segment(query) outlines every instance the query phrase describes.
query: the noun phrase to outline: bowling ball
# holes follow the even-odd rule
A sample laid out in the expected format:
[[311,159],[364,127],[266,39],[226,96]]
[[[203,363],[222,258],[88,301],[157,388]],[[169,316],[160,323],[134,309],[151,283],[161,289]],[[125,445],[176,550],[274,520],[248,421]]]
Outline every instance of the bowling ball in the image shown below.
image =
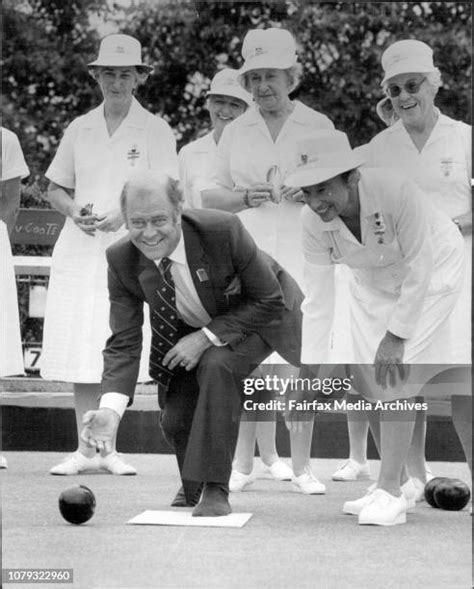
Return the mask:
[[424,490],[424,497],[428,504],[435,508],[439,508],[435,501],[434,496],[434,492],[438,484],[443,481],[448,480],[448,477],[435,477],[426,483]]
[[81,524],[89,520],[95,512],[96,502],[93,492],[87,487],[83,485],[77,485],[64,490],[59,497],[59,509],[64,519],[69,522],[75,524]]
[[446,510],[457,511],[463,509],[469,501],[471,494],[468,485],[459,479],[447,479],[439,483],[434,490],[434,500],[440,509]]

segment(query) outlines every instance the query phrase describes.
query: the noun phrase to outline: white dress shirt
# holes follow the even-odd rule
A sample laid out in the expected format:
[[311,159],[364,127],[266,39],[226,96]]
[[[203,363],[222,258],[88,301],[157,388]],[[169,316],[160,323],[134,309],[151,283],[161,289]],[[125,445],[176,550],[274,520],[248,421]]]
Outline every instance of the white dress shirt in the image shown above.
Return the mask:
[[[12,252],[6,223],[0,219],[0,361],[0,376],[24,374],[24,368],[19,317],[17,293]],[[5,182],[12,179],[26,177],[29,173],[18,138],[14,133],[2,127],[2,148],[1,181]],[[0,194],[0,206],[3,206],[3,190]]]
[[[226,126],[220,139],[208,183],[205,188],[214,189],[223,187],[230,190],[244,189],[258,182],[265,182],[268,169],[274,165],[278,167],[280,184],[284,184],[285,176],[298,165],[298,142],[308,137],[313,137],[321,131],[335,128],[329,118],[296,100],[293,112],[289,115],[275,141],[271,136],[265,120],[256,106],[249,108],[246,112]],[[301,228],[300,215],[303,203],[284,200],[279,204],[268,201],[257,207],[244,209],[237,214],[259,247],[277,260],[301,285],[303,267],[301,251]]]
[[[340,363],[372,363],[380,341],[387,330],[406,340],[405,361],[415,363],[446,363],[451,361],[448,355],[451,341],[437,335],[452,309],[452,299],[459,291],[463,275],[463,243],[459,231],[444,213],[430,206],[417,186],[401,175],[382,168],[360,168],[361,178],[359,184],[361,236],[362,242],[358,241],[339,217],[325,223],[307,205],[302,210],[303,233],[303,248],[305,263],[305,300],[302,306],[303,316],[302,363],[317,364],[327,362],[330,329],[334,311],[334,265],[345,264],[351,269],[353,276],[350,285],[350,301],[351,321],[346,330],[346,337],[351,337],[354,347],[353,356],[341,358]],[[380,239],[375,221],[378,215],[382,220],[384,236]]]
[[185,199],[186,206],[193,208],[202,208],[201,191],[205,187],[213,167],[213,163],[217,152],[217,146],[214,136],[214,130],[204,136],[182,147],[178,155],[180,179]]
[[[202,304],[198,294],[194,285],[186,255],[183,236],[182,235],[176,248],[168,257],[172,260],[171,273],[175,285],[177,313],[181,320],[192,327],[201,328],[213,345],[217,346],[221,346],[225,345],[218,337],[205,327],[212,320]],[[105,394],[101,397],[100,408],[108,408],[113,410],[122,416],[128,404],[128,396],[118,393],[110,392]],[[153,261],[158,266],[162,259],[158,259]]]

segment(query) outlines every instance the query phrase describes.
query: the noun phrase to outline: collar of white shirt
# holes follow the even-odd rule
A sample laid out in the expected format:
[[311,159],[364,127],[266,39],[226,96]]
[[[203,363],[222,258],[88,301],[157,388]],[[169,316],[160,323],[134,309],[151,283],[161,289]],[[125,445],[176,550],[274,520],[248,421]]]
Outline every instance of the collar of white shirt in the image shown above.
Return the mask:
[[[239,124],[247,126],[261,124],[263,120],[262,116],[257,105],[253,105],[242,115],[238,118]],[[294,108],[288,117],[288,121],[307,125],[310,121],[307,115],[309,109],[305,108],[303,104],[297,100],[293,100]]]
[[[180,239],[175,249],[168,257],[172,262],[184,265],[187,265],[187,261],[184,242],[183,235],[181,231]],[[161,261],[161,257],[160,259],[153,260],[157,267],[158,267]]]
[[[131,102],[130,108],[121,126],[129,127],[130,126],[141,128],[146,128],[147,121],[143,114],[147,112],[140,104],[134,96]],[[94,128],[99,127],[104,124],[105,117],[104,114],[104,110],[105,102],[103,102],[98,106],[87,114],[82,122],[83,128]]]

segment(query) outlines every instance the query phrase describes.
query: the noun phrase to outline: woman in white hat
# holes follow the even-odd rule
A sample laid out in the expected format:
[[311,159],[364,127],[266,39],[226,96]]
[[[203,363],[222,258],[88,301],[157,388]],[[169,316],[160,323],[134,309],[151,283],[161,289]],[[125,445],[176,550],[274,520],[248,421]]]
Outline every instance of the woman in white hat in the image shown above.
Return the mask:
[[210,88],[207,94],[206,106],[211,122],[211,131],[181,148],[178,155],[180,178],[186,205],[191,208],[202,208],[200,192],[212,170],[212,164],[217,152],[217,147],[223,131],[226,126],[246,111],[253,101],[252,96],[243,88],[238,81],[239,70],[224,68],[215,74],[211,82]]
[[[472,132],[471,126],[442,114],[435,104],[435,99],[441,83],[441,75],[433,60],[433,52],[427,44],[416,40],[401,40],[390,45],[382,55],[383,79],[381,84],[386,95],[383,101],[388,101],[397,120],[389,127],[374,137],[367,147],[367,161],[369,165],[390,167],[407,174],[426,194],[432,204],[446,213],[464,237],[467,269],[472,267],[472,233],[471,154]],[[456,336],[452,343],[459,362],[471,364],[471,322],[465,319],[471,316],[471,272],[467,271],[463,286],[463,290],[451,319]],[[466,395],[456,396],[452,397],[453,420],[464,448],[469,465],[472,469],[471,423],[465,420],[472,414],[472,398]],[[335,476],[346,477],[363,469],[361,462],[365,458],[368,423],[363,420],[353,420],[349,425],[351,452],[358,460],[352,460]],[[421,499],[426,476],[430,476],[430,470],[426,472],[424,458],[425,427],[421,424],[417,429],[409,462],[411,474],[415,477]],[[466,385],[466,393],[471,392],[471,387]]]
[[[2,149],[1,168],[0,222],[0,324],[1,328],[0,347],[0,377],[24,374],[24,368],[19,318],[19,310],[14,268],[9,237],[13,230],[20,202],[20,189],[21,179],[27,177],[29,173],[18,138],[14,133],[2,127],[1,132]],[[0,468],[7,468],[7,460],[0,454]]]
[[[301,68],[297,61],[296,41],[288,30],[275,28],[250,30],[245,36],[242,47],[243,66],[240,71],[240,83],[252,94],[255,105],[225,128],[219,143],[213,174],[208,189],[202,192],[203,206],[237,213],[259,247],[271,255],[301,283],[302,277],[302,258],[300,252],[300,215],[302,194],[299,189],[284,185],[283,178],[297,163],[296,142],[309,134],[334,127],[332,122],[324,115],[289,97],[299,83]],[[278,457],[275,446],[275,421],[267,421],[259,423],[257,432],[260,454],[273,477],[279,480],[293,478],[295,488],[305,493],[320,494],[325,492],[324,485],[315,478],[308,467],[312,430],[312,421],[301,431],[291,432],[292,444],[293,473]],[[255,442],[255,420],[246,421],[244,416],[236,452],[235,467],[230,483],[231,490],[241,490],[253,481],[252,471]]]
[[[75,410],[78,434],[78,450],[49,472],[58,475],[74,475],[86,470],[95,471],[101,469],[117,475],[137,474],[135,470],[114,451],[106,456],[99,456],[80,439],[83,414],[97,406],[102,370],[102,351],[109,335],[106,248],[126,233],[119,205],[119,196],[123,185],[129,174],[140,168],[162,170],[177,178],[178,170],[175,140],[171,129],[164,120],[144,109],[133,95],[138,86],[145,82],[153,68],[142,63],[140,42],[129,35],[113,34],[104,38],[101,43],[98,58],[87,66],[102,92],[103,101],[98,107],[77,118],[68,126],[46,175],[49,180],[48,201],[67,218],[53,253],[45,319],[41,373],[43,378],[74,383]],[[147,359],[144,353],[142,380],[148,380]]]
[[[386,168],[360,168],[364,157],[359,151],[352,151],[345,133],[334,131],[299,144],[301,165],[284,180],[288,186],[303,187],[305,206],[302,212],[305,274],[305,300],[303,304],[303,332],[302,363],[314,365],[324,364],[328,358],[330,329],[333,318],[335,294],[334,266],[343,263],[352,270],[353,278],[350,283],[350,319],[347,336],[352,339],[353,355],[342,360],[350,364],[353,388],[376,405],[367,410],[374,427],[381,458],[379,479],[361,499],[344,503],[343,513],[358,515],[360,524],[391,525],[405,523],[407,510],[414,508],[415,489],[405,466],[414,426],[416,406],[410,404],[432,377],[443,370],[443,366],[457,360],[451,349],[452,336],[448,319],[458,299],[464,274],[463,242],[459,232],[448,216],[430,205],[415,184],[399,172],[394,173]],[[397,402],[380,412],[378,402]]]

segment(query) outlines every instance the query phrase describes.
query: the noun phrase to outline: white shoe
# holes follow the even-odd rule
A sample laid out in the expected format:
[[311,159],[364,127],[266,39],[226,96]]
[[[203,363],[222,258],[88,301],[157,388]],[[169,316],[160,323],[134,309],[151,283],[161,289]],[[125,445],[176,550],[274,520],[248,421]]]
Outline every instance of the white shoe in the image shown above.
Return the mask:
[[373,494],[371,502],[362,509],[359,515],[358,523],[361,525],[372,525],[391,526],[406,523],[407,501],[403,492],[400,497],[396,497],[382,489],[376,489]]
[[424,501],[424,492],[425,484],[419,479],[415,477],[412,477],[411,479],[413,483],[414,487],[414,498],[416,502]]
[[280,460],[275,462],[270,466],[266,466],[265,471],[269,473],[274,479],[279,481],[292,480],[293,476],[293,472],[291,468],[287,464]]
[[7,459],[2,455],[0,455],[0,469],[7,469],[8,467]]
[[434,478],[435,478],[435,476],[430,468],[427,463],[425,466],[426,480],[426,482],[428,482]]
[[121,455],[116,452],[104,456],[100,456],[99,463],[100,468],[107,471],[112,474],[117,475],[136,475],[137,473],[136,469],[132,466],[126,463],[121,456]]
[[232,470],[231,476],[229,482],[229,490],[234,493],[243,491],[247,486],[251,485],[254,481],[252,474],[245,474],[240,472],[236,470]]
[[416,503],[417,489],[415,484],[412,478],[409,478],[404,484],[400,486],[401,491],[405,497],[407,504],[407,510],[411,512],[415,510]]
[[76,475],[85,471],[89,471],[98,472],[99,468],[98,458],[96,454],[92,459],[85,456],[79,451],[76,451],[59,464],[51,468],[49,472],[53,475],[63,475],[61,476]]
[[362,464],[352,459],[350,459],[342,465],[332,476],[332,480],[337,481],[347,481],[364,480],[370,478],[370,474],[369,465],[366,463]]
[[[364,507],[370,504],[374,498],[374,494],[377,489],[377,483],[373,483],[367,490],[366,495],[357,500],[345,502],[343,506],[343,512],[352,515],[359,515]],[[415,507],[415,488],[412,480],[408,479],[400,488],[406,500],[407,506],[407,511],[414,511]]]
[[365,495],[357,500],[350,501],[346,501],[343,506],[343,513],[351,515],[359,515],[362,510],[366,505],[370,504],[373,499],[373,496],[376,489],[375,483],[369,487]]
[[309,495],[320,495],[326,493],[326,486],[317,479],[311,471],[307,470],[301,475],[297,477],[292,477],[292,485],[294,490]]

